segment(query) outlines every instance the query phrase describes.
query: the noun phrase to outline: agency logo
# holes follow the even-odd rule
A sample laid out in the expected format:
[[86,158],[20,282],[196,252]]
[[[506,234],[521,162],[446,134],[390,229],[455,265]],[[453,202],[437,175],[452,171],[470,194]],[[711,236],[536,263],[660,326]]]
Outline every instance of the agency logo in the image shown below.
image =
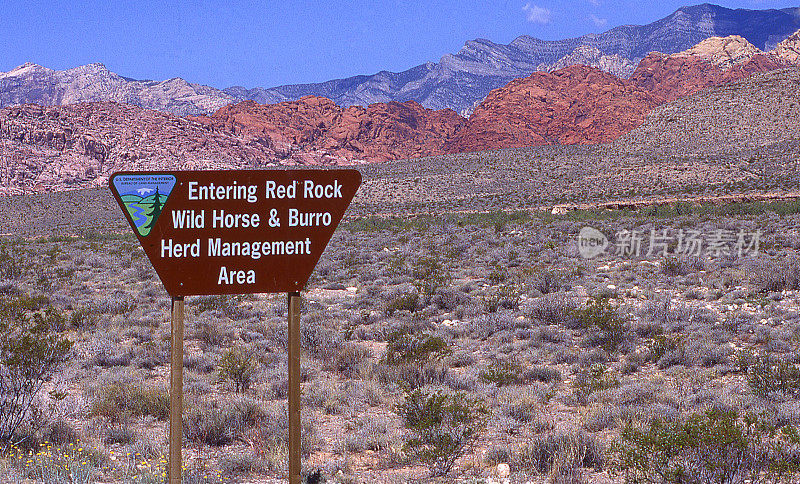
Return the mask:
[[579,233],[577,241],[579,254],[583,257],[589,259],[593,258],[604,252],[609,244],[608,238],[600,231],[592,227],[587,226],[582,228]]
[[118,175],[113,178],[113,186],[126,208],[140,236],[147,236],[156,222],[176,182],[176,178],[172,175],[164,174],[146,174],[141,175]]

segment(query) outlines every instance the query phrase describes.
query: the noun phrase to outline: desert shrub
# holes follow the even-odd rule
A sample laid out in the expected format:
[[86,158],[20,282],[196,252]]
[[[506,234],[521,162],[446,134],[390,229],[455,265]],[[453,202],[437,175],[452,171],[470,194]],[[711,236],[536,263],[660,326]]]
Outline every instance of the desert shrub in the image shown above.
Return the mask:
[[394,365],[383,365],[378,369],[377,374],[378,380],[385,385],[397,384],[401,389],[412,390],[428,385],[450,384],[448,368],[439,362],[433,362],[419,363],[409,362],[409,363]]
[[72,312],[70,316],[69,325],[74,328],[79,329],[84,329],[95,326],[98,320],[98,314],[90,308],[81,308]]
[[8,249],[5,244],[0,245],[0,279],[5,279],[9,280],[21,277],[23,272],[22,267],[18,261],[9,253]]
[[198,313],[209,311],[219,311],[230,317],[236,315],[239,304],[242,300],[242,296],[220,295],[206,295],[204,296],[198,296],[194,297],[189,300],[189,305],[195,307]]
[[527,282],[531,288],[537,290],[543,295],[553,293],[558,291],[561,289],[562,285],[561,277],[555,272],[547,270],[533,272]]
[[126,425],[121,426],[114,426],[109,428],[103,440],[104,444],[108,445],[119,444],[129,444],[133,442],[136,436],[134,430]]
[[592,436],[582,431],[563,432],[551,433],[533,439],[512,456],[512,464],[518,469],[530,472],[559,474],[582,467],[591,467],[599,471],[603,468],[604,463],[602,451]]
[[487,280],[493,285],[497,285],[507,280],[509,276],[507,268],[504,267],[496,263],[487,277]]
[[550,294],[527,301],[522,309],[523,313],[526,317],[544,322],[550,324],[563,324],[570,328],[575,328],[574,311],[577,307],[575,300],[569,297],[564,293],[559,292]]
[[419,307],[420,303],[418,294],[413,293],[409,293],[398,296],[389,302],[386,307],[386,313],[391,316],[397,311],[404,311],[415,312]]
[[482,432],[489,412],[480,400],[468,398],[464,393],[447,394],[437,391],[424,391],[418,389],[406,394],[403,402],[396,408],[409,434],[405,439],[404,449],[411,457],[419,460],[428,467],[432,476],[445,476],[458,458],[466,453]]
[[51,422],[43,429],[42,438],[50,444],[60,445],[78,442],[78,433],[74,426],[63,418],[58,418]]
[[704,263],[702,259],[695,257],[685,257],[665,256],[661,262],[661,270],[666,275],[673,276],[684,275],[700,271],[704,269]]
[[[306,351],[310,352],[318,358],[327,359],[336,354],[336,351],[341,347],[343,340],[342,333],[325,327],[322,321],[304,317],[301,321],[300,334],[301,348]],[[285,332],[285,324],[281,324],[281,339],[280,343],[285,347],[287,334]]]
[[561,380],[561,374],[558,369],[546,366],[534,366],[524,371],[523,378],[526,381],[540,381],[545,383],[549,383]]
[[503,284],[492,290],[483,296],[484,307],[488,312],[493,313],[502,309],[511,310],[515,310],[518,308],[520,299],[520,291],[516,286],[509,284]]
[[[288,413],[286,405],[267,409],[264,419],[245,421],[239,425],[239,429],[245,429],[243,434],[244,440],[251,442],[257,454],[273,471],[286,472],[286,467],[279,467],[285,460],[288,453]],[[303,457],[308,457],[319,442],[316,428],[313,424],[313,420],[303,415],[301,419],[301,435],[300,450]]]
[[505,330],[509,330],[514,328],[516,324],[514,317],[510,314],[506,312],[501,313],[491,312],[488,314],[482,314],[473,320],[470,328],[474,336],[483,340],[496,333]]
[[752,359],[747,365],[747,382],[752,392],[761,397],[766,397],[773,393],[779,393],[789,396],[795,396],[800,394],[800,370],[799,365],[764,354]]
[[584,402],[591,393],[615,387],[619,385],[619,379],[615,372],[602,363],[596,363],[579,371],[576,376],[573,385],[580,400]]
[[412,270],[412,274],[415,280],[414,285],[427,302],[438,289],[447,285],[450,281],[452,277],[435,256],[421,256],[414,264]]
[[245,391],[249,388],[252,383],[256,368],[256,361],[252,354],[245,350],[240,348],[234,348],[227,351],[220,359],[218,363],[218,369],[220,380],[229,381],[233,383],[237,393]]
[[522,382],[522,369],[518,362],[511,361],[496,361],[486,369],[479,372],[479,378],[486,383],[495,383],[498,387],[520,383]]
[[227,453],[219,459],[219,466],[222,472],[225,476],[240,474],[247,474],[251,472],[256,472],[261,471],[268,467],[257,454],[246,452],[236,452],[232,453]]
[[187,369],[199,372],[200,373],[211,373],[214,369],[214,363],[207,358],[204,354],[190,354],[184,357],[184,367]]
[[352,342],[349,342],[343,345],[333,360],[332,367],[346,378],[354,378],[358,376],[364,364],[367,363],[372,356],[372,351],[368,348],[362,346]]
[[92,360],[93,364],[105,368],[116,366],[129,366],[134,357],[134,352],[132,348],[119,348],[119,345],[114,344],[107,340],[104,340],[99,346]]
[[191,334],[192,338],[202,341],[206,347],[215,347],[223,345],[234,336],[234,332],[224,326],[224,321],[214,320],[209,316],[203,315],[196,323]]
[[577,359],[579,363],[582,367],[588,366],[599,363],[606,363],[610,361],[610,357],[608,353],[604,350],[600,348],[593,348],[590,350],[581,352]]
[[682,351],[684,346],[683,339],[680,335],[657,335],[647,342],[646,345],[649,350],[648,357],[651,361],[656,362],[663,358],[667,353],[675,351]]
[[361,452],[365,450],[379,451],[385,449],[389,444],[387,421],[381,417],[376,417],[362,417],[357,420],[355,432],[347,439],[345,444],[348,452]]
[[507,463],[511,461],[511,455],[507,449],[495,447],[487,451],[484,458],[485,463],[491,466],[495,466],[501,463]]
[[617,349],[622,342],[624,337],[625,325],[625,319],[618,312],[616,308],[611,305],[608,298],[598,296],[589,300],[589,302],[586,307],[572,311],[581,328],[588,329],[594,329],[600,332],[596,341],[607,351],[611,352]]
[[[667,297],[660,301],[647,301],[637,312],[650,322],[661,323],[651,328],[651,332],[659,333],[664,330],[662,325],[668,325],[681,322],[687,322],[693,318],[692,310],[684,304],[675,301]],[[643,332],[647,326],[644,326],[638,331]]]
[[498,400],[501,405],[504,414],[518,421],[536,424],[541,422],[542,406],[553,396],[553,390],[544,385],[536,384],[534,385],[510,387],[502,389],[498,395]]
[[9,440],[20,425],[30,418],[31,407],[44,382],[50,378],[69,353],[72,344],[69,340],[61,338],[54,329],[47,311],[38,311],[38,304],[33,305],[26,297],[0,300],[0,440]]
[[689,346],[686,350],[687,355],[692,363],[701,365],[705,367],[710,367],[728,362],[729,356],[733,351],[728,345],[718,345],[704,341],[699,341]]
[[160,388],[138,384],[117,382],[109,384],[100,388],[91,408],[91,414],[104,417],[115,422],[123,421],[132,416],[141,416],[150,415],[160,419],[167,419],[169,408],[169,398],[167,392]]
[[753,416],[740,419],[736,411],[711,410],[703,414],[695,414],[679,421],[668,421],[656,420],[645,426],[630,422],[625,425],[610,450],[612,471],[624,475],[626,481],[631,483],[652,482],[691,483],[696,482],[719,483],[757,482],[762,475],[779,481],[781,476],[800,471],[800,458],[798,453],[800,438],[796,430],[788,426],[778,429]]
[[465,351],[461,351],[450,356],[447,360],[448,365],[452,368],[464,368],[469,367],[475,364],[476,360],[475,355],[471,352]]
[[203,401],[198,404],[190,404],[184,413],[183,420],[184,433],[189,440],[198,443],[202,443],[213,446],[219,446],[227,444],[238,438],[242,437],[246,432],[258,427],[267,425],[281,415],[272,415],[266,412],[255,400],[245,397],[240,397],[234,400],[224,401]]
[[439,360],[451,354],[452,351],[447,343],[443,338],[425,333],[418,335],[414,334],[408,329],[401,329],[390,334],[387,339],[387,347],[386,352],[381,361],[383,364],[392,365],[415,362],[435,360]]
[[462,306],[468,305],[471,301],[471,299],[469,295],[457,290],[448,288],[439,288],[433,296],[432,301],[439,309],[446,311],[453,311]]
[[800,259],[796,256],[786,258],[782,261],[777,261],[762,259],[757,259],[750,264],[748,273],[751,281],[759,292],[779,292],[785,290],[795,290],[800,289]]

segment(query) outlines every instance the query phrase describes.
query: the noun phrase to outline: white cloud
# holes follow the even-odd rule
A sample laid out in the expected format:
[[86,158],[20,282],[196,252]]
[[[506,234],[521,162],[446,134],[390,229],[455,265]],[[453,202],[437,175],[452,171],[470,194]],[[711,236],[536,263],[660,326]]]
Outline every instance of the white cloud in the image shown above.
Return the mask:
[[593,14],[589,14],[589,19],[598,27],[605,27],[608,22],[608,20],[604,18],[600,18]]
[[541,24],[545,24],[550,23],[551,19],[551,10],[527,3],[522,9],[526,14],[527,20],[533,23]]
[[587,0],[594,6],[598,6],[600,5],[600,1],[598,0]]

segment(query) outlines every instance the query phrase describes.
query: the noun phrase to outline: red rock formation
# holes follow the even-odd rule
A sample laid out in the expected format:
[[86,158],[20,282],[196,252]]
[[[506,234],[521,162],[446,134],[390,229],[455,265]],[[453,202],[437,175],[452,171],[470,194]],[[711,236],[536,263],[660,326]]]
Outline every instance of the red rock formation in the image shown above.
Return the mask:
[[551,144],[593,143],[610,141],[641,123],[646,111],[662,103],[663,99],[601,70],[585,66],[576,65],[551,73],[535,73],[526,78],[515,80],[504,87],[493,91],[475,110],[467,125],[447,148],[451,152],[469,151]]
[[639,88],[661,97],[667,101],[671,101],[680,97],[693,94],[707,88],[745,78],[757,72],[766,72],[787,66],[770,55],[760,54],[754,55],[747,61],[725,70],[700,57],[678,56],[667,56],[657,53],[651,53],[641,61],[637,68],[628,80]]
[[535,73],[526,78],[515,80],[503,87],[492,91],[475,110],[467,124],[447,147],[448,152],[457,152],[554,144],[602,143],[611,141],[641,124],[650,110],[659,105],[713,86],[745,78],[757,72],[764,72],[787,66],[786,63],[768,54],[757,54],[747,61],[725,70],[697,56],[668,56],[652,52],[642,61],[629,79],[621,79],[594,68],[576,65],[550,73]]
[[68,188],[81,188],[102,185],[106,175],[119,170],[166,169],[201,169],[244,168],[280,164],[298,164],[347,163],[346,159],[333,159],[324,151],[294,152],[286,157],[267,146],[249,143],[240,136],[219,131],[184,118],[127,104],[100,102],[44,107],[30,104],[0,109],[0,159],[3,163],[4,186],[0,188],[0,193],[14,193],[26,190],[56,191]]
[[226,132],[247,137],[253,143],[265,144],[278,151],[296,149],[323,149],[339,157],[369,161],[385,161],[397,159],[442,154],[444,143],[453,137],[463,125],[466,120],[450,109],[435,111],[424,108],[415,101],[380,103],[371,104],[367,107],[353,106],[343,109],[327,98],[308,96],[295,101],[264,105],[249,101],[223,107],[210,117],[198,117],[193,119]]

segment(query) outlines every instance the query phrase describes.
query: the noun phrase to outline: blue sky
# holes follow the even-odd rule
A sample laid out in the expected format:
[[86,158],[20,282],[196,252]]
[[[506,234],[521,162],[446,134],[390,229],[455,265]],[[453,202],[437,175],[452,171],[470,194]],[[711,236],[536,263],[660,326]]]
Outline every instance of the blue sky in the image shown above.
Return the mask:
[[[506,44],[521,34],[547,39],[557,39],[604,31],[623,24],[645,24],[666,16],[681,6],[703,2],[669,1],[550,0],[450,1],[280,1],[264,2],[182,1],[79,1],[0,0],[0,72],[29,61],[59,70],[99,61],[121,76],[159,80],[176,77],[221,88],[236,85],[269,87],[281,84],[315,82],[384,70],[400,71],[459,50],[465,41],[479,37]],[[745,0],[723,1],[715,3],[730,8],[766,9],[799,6],[800,1]]]

